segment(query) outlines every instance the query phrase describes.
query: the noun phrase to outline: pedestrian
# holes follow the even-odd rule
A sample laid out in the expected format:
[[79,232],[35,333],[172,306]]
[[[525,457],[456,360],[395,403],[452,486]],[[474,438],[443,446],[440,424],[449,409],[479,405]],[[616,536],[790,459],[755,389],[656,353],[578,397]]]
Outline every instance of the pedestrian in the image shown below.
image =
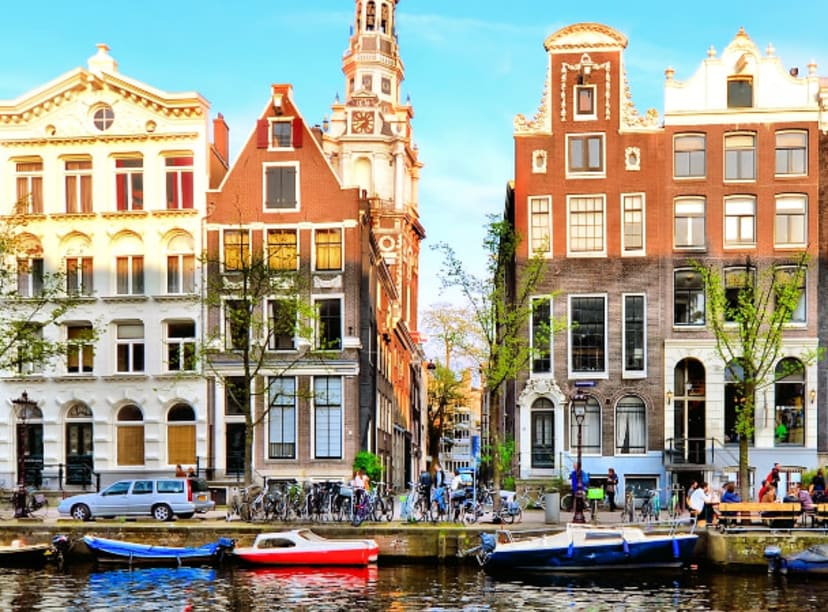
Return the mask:
[[742,501],[739,495],[735,490],[735,482],[730,481],[726,483],[720,502],[725,503],[738,503]]
[[610,511],[616,511],[617,509],[615,499],[619,478],[614,469],[615,468],[609,468],[606,482],[604,487],[604,491],[609,503]]
[[819,468],[809,487],[809,492],[812,498],[815,503],[822,503],[825,499],[826,482],[824,476],[823,469]]
[[776,461],[773,466],[771,471],[766,478],[766,480],[770,480],[776,490],[778,490],[779,486],[780,476],[780,464]]
[[189,467],[187,473],[187,478],[188,478],[192,480],[197,480],[198,477],[193,467]]
[[176,467],[175,472],[175,476],[178,477],[186,477],[186,473],[181,465],[182,464],[177,464]]

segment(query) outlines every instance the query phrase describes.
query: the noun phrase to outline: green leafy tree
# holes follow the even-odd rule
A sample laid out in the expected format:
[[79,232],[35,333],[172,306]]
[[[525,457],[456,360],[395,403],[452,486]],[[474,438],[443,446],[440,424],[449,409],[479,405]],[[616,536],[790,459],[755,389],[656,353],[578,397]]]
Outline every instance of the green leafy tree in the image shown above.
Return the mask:
[[[529,341],[527,331],[532,315],[532,299],[543,277],[546,266],[544,258],[536,254],[522,259],[517,251],[522,239],[509,222],[490,215],[483,243],[486,265],[485,273],[479,276],[469,271],[450,245],[443,243],[434,246],[443,256],[442,271],[443,287],[459,291],[475,324],[478,342],[468,344],[480,346],[477,356],[489,409],[489,433],[488,448],[491,455],[492,478],[496,491],[501,485],[501,478],[506,468],[502,460],[507,434],[505,430],[504,395],[506,384],[516,378],[539,353]],[[549,346],[548,337],[563,327],[560,323],[554,321],[550,324],[533,330],[536,341],[535,346]],[[499,505],[499,496],[495,496],[495,503]]]
[[[717,353],[734,381],[736,394],[735,410],[736,416],[734,429],[739,441],[739,464],[740,494],[743,499],[749,499],[749,443],[755,432],[756,391],[792,372],[778,372],[776,367],[783,350],[784,331],[801,299],[804,278],[808,268],[808,255],[802,252],[793,265],[782,268],[767,267],[759,274],[748,258],[739,272],[732,269],[726,283],[719,267],[693,262],[693,266],[702,276],[707,297],[707,323],[715,337]],[[815,353],[806,353],[799,356],[804,363],[813,363],[819,356]]]
[[430,375],[428,381],[428,396],[429,400],[427,430],[428,442],[427,447],[432,459],[432,465],[436,465],[439,456],[440,442],[446,429],[447,422],[451,415],[451,408],[464,399],[462,380],[449,368],[439,363],[434,363],[434,369],[429,369]]
[[[0,217],[0,305],[0,369],[23,376],[39,370],[55,359],[66,354],[68,343],[54,339],[60,334],[48,334],[47,327],[58,324],[78,302],[78,297],[67,294],[65,275],[61,272],[49,272],[44,269],[44,256],[38,242],[27,233],[28,218],[22,201],[14,205],[11,215]],[[94,333],[84,340],[94,341]]]
[[364,469],[372,484],[380,482],[382,478],[384,470],[379,456],[369,451],[359,451],[356,455],[352,466],[355,473],[361,469]]
[[[324,341],[327,335],[319,322],[318,314],[309,298],[309,293],[302,270],[295,270],[295,259],[289,264],[280,261],[280,253],[265,254],[262,248],[253,249],[241,242],[240,247],[231,253],[225,248],[224,260],[207,256],[204,262],[208,271],[205,298],[210,324],[205,342],[200,351],[205,363],[204,373],[220,381],[235,409],[240,410],[245,418],[244,477],[246,485],[253,482],[254,431],[281,400],[291,403],[312,397],[312,390],[294,386],[291,372],[301,362],[313,360],[324,361],[329,349],[340,348]],[[282,377],[289,377],[290,384],[282,384]],[[296,258],[293,252],[284,257]],[[240,235],[247,230],[240,226]],[[217,323],[223,320],[223,329]]]

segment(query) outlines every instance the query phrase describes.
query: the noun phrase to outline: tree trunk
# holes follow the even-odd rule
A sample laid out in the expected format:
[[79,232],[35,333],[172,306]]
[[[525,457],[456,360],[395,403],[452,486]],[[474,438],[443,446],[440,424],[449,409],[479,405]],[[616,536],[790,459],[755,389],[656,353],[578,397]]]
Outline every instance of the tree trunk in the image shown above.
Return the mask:
[[500,398],[497,391],[489,391],[490,413],[490,420],[489,424],[490,432],[493,489],[492,493],[492,497],[495,513],[499,511],[501,503],[500,493],[502,477],[500,452],[503,441],[502,436],[501,425],[502,419]]

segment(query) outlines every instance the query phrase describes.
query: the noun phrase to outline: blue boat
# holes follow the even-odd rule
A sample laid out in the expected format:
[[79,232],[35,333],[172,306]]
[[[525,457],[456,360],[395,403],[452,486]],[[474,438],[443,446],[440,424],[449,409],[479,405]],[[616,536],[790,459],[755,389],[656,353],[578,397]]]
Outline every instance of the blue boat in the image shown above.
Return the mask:
[[490,534],[481,534],[483,543],[477,557],[486,572],[493,575],[503,574],[513,576],[524,573],[582,572],[591,571],[624,570],[643,568],[675,568],[687,565],[692,557],[698,538],[695,533],[678,533],[675,525],[667,532],[645,531],[638,527],[626,525],[612,526],[601,526],[569,524],[564,532],[513,540],[508,532],[499,532],[500,538]]
[[780,546],[770,545],[765,548],[764,555],[768,562],[768,569],[769,573],[791,574],[828,575],[828,545],[813,545],[802,551],[783,556]]
[[225,558],[225,554],[233,550],[236,541],[223,537],[214,542],[198,547],[173,547],[142,544],[96,537],[87,535],[83,537],[83,541],[98,563],[134,566],[138,565],[167,566],[177,567],[182,566],[217,565]]

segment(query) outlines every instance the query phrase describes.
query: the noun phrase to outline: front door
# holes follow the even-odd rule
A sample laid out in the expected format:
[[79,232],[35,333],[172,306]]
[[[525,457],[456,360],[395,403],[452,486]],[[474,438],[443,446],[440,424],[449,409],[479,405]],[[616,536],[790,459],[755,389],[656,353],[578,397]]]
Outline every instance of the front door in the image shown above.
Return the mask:
[[93,423],[66,423],[66,463],[67,467],[66,478],[67,484],[88,485],[92,483],[93,459]]
[[244,423],[228,423],[226,426],[226,469],[227,473],[236,475],[244,473],[244,461],[245,449],[246,427]]
[[42,483],[43,459],[43,425],[39,423],[17,423],[18,482],[23,482],[28,486],[40,487]]
[[685,463],[698,464],[706,464],[705,449],[706,427],[705,384],[705,373],[704,366],[698,361],[694,359],[684,359],[675,367],[674,425],[675,449],[677,453],[676,459]]

